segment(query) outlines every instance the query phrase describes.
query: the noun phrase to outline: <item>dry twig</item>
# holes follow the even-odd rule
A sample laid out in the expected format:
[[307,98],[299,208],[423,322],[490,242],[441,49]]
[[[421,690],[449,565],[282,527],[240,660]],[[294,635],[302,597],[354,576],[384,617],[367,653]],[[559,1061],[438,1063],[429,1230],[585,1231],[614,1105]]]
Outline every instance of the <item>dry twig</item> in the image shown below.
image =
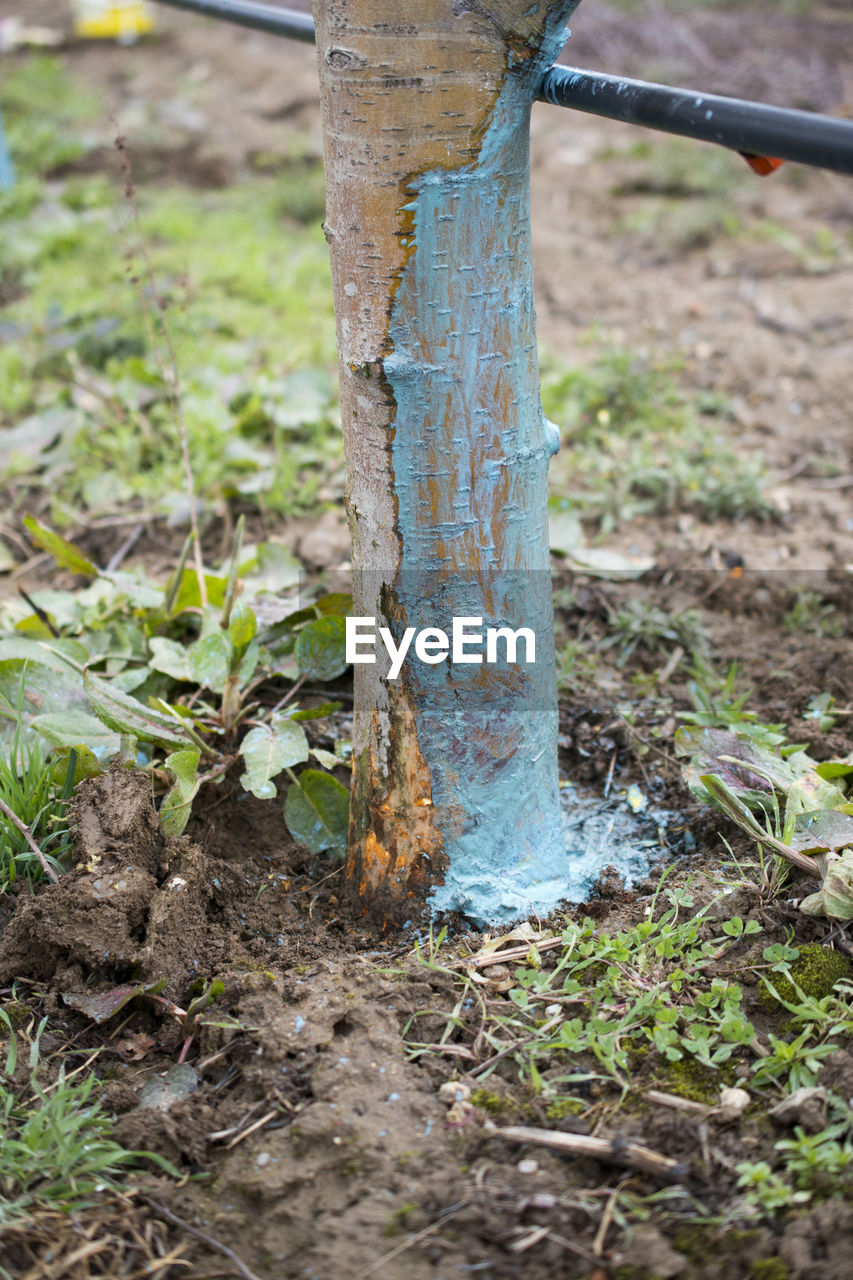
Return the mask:
[[24,837],[31,850],[36,856],[46,876],[54,883],[58,882],[57,874],[47,861],[42,851],[34,839],[30,830],[6,803],[0,798],[0,810],[8,820],[12,822]]
[[648,1090],[644,1096],[647,1101],[676,1110],[695,1115],[702,1119],[706,1119],[713,1109],[705,1104],[679,1096],[655,1090]]
[[259,1280],[258,1276],[245,1264],[239,1256],[227,1246],[212,1236],[187,1222],[161,1204],[144,1193],[140,1193],[139,1198],[145,1202],[151,1209],[161,1217],[199,1240],[211,1248],[227,1257],[244,1280]]
[[[130,160],[124,137],[119,135],[114,139],[125,181],[125,195],[128,201],[137,237],[137,249],[156,309],[156,324],[138,277],[133,271],[129,272],[131,283],[135,286],[154,358],[171,402],[178,432],[185,475],[190,525],[193,537],[194,557],[201,604],[204,610],[207,606],[207,589],[204,571],[193,474],[176,356],[170,330],[165,317],[166,301],[157,292],[140,220]],[[167,359],[163,358],[160,341],[165,349]]]
[[478,955],[470,956],[451,965],[451,969],[463,969],[472,968],[478,970],[491,965],[526,959],[533,947],[539,952],[552,950],[565,944],[559,936],[541,941],[534,941],[520,946],[496,950],[482,956]]
[[669,1182],[675,1182],[683,1180],[687,1172],[684,1165],[634,1141],[620,1138],[609,1139],[523,1126],[509,1126],[496,1129],[495,1135],[509,1141],[542,1146],[568,1155],[587,1156],[603,1162],[632,1167]]

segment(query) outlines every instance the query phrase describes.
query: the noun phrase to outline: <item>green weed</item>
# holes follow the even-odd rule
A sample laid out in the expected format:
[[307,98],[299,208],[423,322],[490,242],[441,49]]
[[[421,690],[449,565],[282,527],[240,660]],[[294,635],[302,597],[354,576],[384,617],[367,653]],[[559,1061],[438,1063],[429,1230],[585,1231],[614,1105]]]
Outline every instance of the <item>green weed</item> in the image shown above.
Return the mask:
[[774,1168],[768,1161],[742,1162],[737,1166],[738,1185],[742,1190],[746,1207],[772,1217],[779,1212],[816,1199],[836,1198],[850,1194],[853,1157],[853,1126],[847,1101],[831,1093],[828,1098],[830,1121],[823,1129],[815,1133],[806,1133],[800,1125],[795,1127],[793,1137],[776,1141],[774,1148],[778,1155]]
[[599,668],[594,642],[586,637],[582,626],[578,636],[568,641],[557,653],[557,676],[558,688],[562,690],[586,688],[593,684]]
[[762,491],[763,472],[760,460],[738,454],[726,438],[725,417],[718,402],[700,402],[679,390],[672,365],[652,362],[627,351],[614,351],[599,357],[591,367],[564,372],[545,362],[543,370],[543,402],[547,416],[563,426],[563,451],[554,462],[553,491],[571,502],[582,515],[595,519],[603,534],[638,516],[676,511],[692,511],[703,519],[756,517],[765,518],[773,511]]
[[692,711],[678,713],[678,718],[689,724],[707,728],[717,728],[731,730],[769,748],[780,748],[786,743],[786,735],[782,724],[770,724],[760,721],[756,713],[746,707],[752,690],[737,692],[738,670],[736,662],[731,663],[725,675],[721,676],[706,663],[696,658],[687,689],[693,707]]
[[709,637],[697,610],[688,609],[677,613],[668,612],[652,603],[632,598],[619,610],[609,626],[610,634],[598,643],[600,651],[615,647],[618,651],[616,666],[623,667],[639,648],[652,655],[680,644],[688,652],[698,653],[707,650]]
[[[338,496],[342,488],[341,451],[334,380],[335,344],[328,257],[320,226],[322,168],[316,156],[288,157],[283,170],[244,180],[237,188],[200,192],[171,186],[136,190],[139,221],[101,174],[42,181],[83,151],[109,141],[103,107],[48,59],[24,60],[0,87],[0,99],[22,180],[0,204],[0,309],[4,342],[0,357],[0,427],[8,428],[2,473],[50,490],[54,522],[68,525],[84,509],[103,511],[137,501],[156,511],[180,515],[186,506],[184,474],[170,393],[138,299],[140,289],[150,312],[166,311],[180,379],[183,412],[197,490],[206,504],[240,495],[283,514],[301,511]],[[82,133],[83,124],[96,124],[98,132]]]
[[695,142],[674,138],[666,138],[633,153],[633,159],[642,162],[642,167],[613,190],[613,194],[618,197],[634,194],[651,194],[688,200],[694,197],[721,195],[736,189],[742,183],[742,163],[738,157],[729,152],[715,146],[697,146]]
[[822,638],[836,638],[842,633],[843,622],[836,607],[824,599],[818,591],[804,590],[798,593],[793,603],[784,616],[783,625],[787,631],[793,634],[807,634]]
[[[766,849],[813,878],[820,888],[799,903],[804,914],[846,921],[853,917],[853,806],[848,795],[853,768],[851,757],[819,762],[808,753],[807,744],[787,742],[784,725],[760,723],[755,714],[745,710],[746,694],[734,697],[736,670],[733,664],[723,681],[700,665],[689,688],[695,711],[678,713],[690,725],[676,731],[675,754],[688,759],[682,770],[684,780],[697,798],[720,809],[757,843],[763,864]],[[762,870],[763,887],[781,887],[782,877]],[[829,704],[821,698],[812,711],[825,718]]]
[[[23,1087],[14,1084],[16,1033],[9,1018],[0,1009],[0,1030],[4,1023],[10,1038],[4,1074],[0,1072],[0,1229],[21,1221],[42,1209],[74,1212],[93,1204],[106,1191],[119,1188],[123,1169],[144,1159],[154,1162],[165,1172],[177,1177],[181,1176],[170,1163],[154,1153],[126,1150],[112,1136],[113,1120],[92,1097],[97,1082],[94,1074],[72,1083],[61,1066],[57,1080],[44,1088],[38,1082],[41,1038],[47,1019],[29,1034],[29,1080]],[[0,1277],[11,1280],[10,1274],[0,1266]]]
[[[352,606],[349,594],[327,593],[301,609],[279,610],[279,621],[262,629],[249,591],[238,597],[239,579],[268,591],[296,584],[297,568],[275,543],[242,554],[243,519],[238,522],[229,563],[219,575],[187,568],[191,537],[171,578],[164,585],[149,583],[142,574],[100,571],[77,547],[30,517],[24,522],[33,539],[62,566],[91,580],[83,592],[34,592],[25,609],[11,606],[5,618],[13,632],[0,640],[0,678],[19,680],[18,706],[6,710],[12,724],[8,786],[18,786],[17,801],[35,821],[45,810],[38,779],[49,775],[44,743],[61,753],[74,752],[63,773],[62,804],[78,776],[99,773],[107,762],[121,758],[146,763],[162,796],[160,818],[164,834],[177,837],[184,831],[200,788],[219,783],[229,769],[241,765],[241,785],[260,799],[276,798],[276,777],[286,772],[290,781],[284,818],[293,836],[314,852],[345,852],[349,796],[343,784],[326,772],[346,763],[340,755],[309,744],[302,722],[330,715],[339,703],[302,708],[294,696],[307,680],[332,681],[346,670],[344,614]],[[277,702],[259,702],[260,686],[283,678],[289,685]],[[22,696],[25,671],[30,694],[37,687],[36,712]],[[321,768],[293,769],[313,756]]]
[[107,1187],[114,1186],[121,1167],[137,1158],[111,1138],[112,1121],[99,1105],[90,1101],[96,1081],[93,1075],[80,1083],[70,1084],[61,1074],[57,1088],[47,1095],[33,1082],[23,1096],[0,1082],[0,1120],[3,1126],[3,1141],[0,1151],[0,1224],[7,1225],[41,1207],[73,1211],[87,1206]]
[[[660,914],[616,935],[599,932],[591,919],[566,925],[555,964],[543,962],[533,944],[528,962],[515,970],[515,985],[508,991],[506,1012],[497,1012],[491,1000],[487,1009],[475,984],[456,975],[465,989],[447,1016],[441,1043],[464,1030],[466,998],[477,1005],[483,1018],[478,1037],[496,1063],[507,1056],[514,1062],[520,1079],[552,1101],[599,1078],[613,1080],[624,1092],[630,1088],[632,1058],[652,1049],[663,1064],[689,1059],[716,1072],[753,1042],[755,1032],[742,1010],[742,988],[711,973],[732,942],[761,928],[754,922],[730,921],[713,937],[701,914],[679,920],[688,899],[680,890],[662,891],[670,905]],[[408,1049],[415,1057],[429,1049],[411,1041]],[[414,1031],[420,1014],[411,1019],[407,1033]],[[478,1070],[479,1079],[486,1079],[491,1070]]]
[[[72,755],[66,762],[50,760],[47,745],[39,738],[25,734],[23,725],[24,675],[22,671],[16,707],[0,694],[0,717],[6,717],[13,727],[5,747],[0,743],[0,799],[24,825],[39,848],[45,861],[57,874],[63,870],[63,859],[69,847],[71,838],[66,818],[75,776],[76,758]],[[6,813],[0,812],[0,893],[12,885],[21,875],[31,886],[45,875],[42,864],[25,835]]]
[[10,148],[23,183],[22,188],[0,193],[0,213],[26,214],[39,188],[31,179],[47,176],[79,157],[91,144],[91,135],[86,132],[96,118],[98,105],[94,97],[78,82],[65,75],[57,59],[47,56],[35,56],[5,70],[0,90],[0,99]]

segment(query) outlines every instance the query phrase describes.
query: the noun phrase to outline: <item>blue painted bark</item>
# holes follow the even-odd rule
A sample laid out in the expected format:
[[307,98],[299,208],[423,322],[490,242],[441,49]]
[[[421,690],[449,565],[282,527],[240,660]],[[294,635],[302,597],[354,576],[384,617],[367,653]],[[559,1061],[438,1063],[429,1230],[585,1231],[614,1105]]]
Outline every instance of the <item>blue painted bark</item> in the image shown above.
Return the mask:
[[[539,395],[529,229],[529,117],[538,82],[561,48],[572,3],[451,4],[449,0],[391,7],[327,0],[316,12],[325,113],[329,235],[335,287],[358,615],[375,616],[399,635],[406,626],[451,628],[451,617],[482,617],[484,626],[529,627],[536,634],[536,661],[462,667],[408,660],[401,681],[389,683],[380,667],[357,668],[352,819],[348,873],[355,890],[390,915],[408,914],[411,896],[429,893],[433,909],[458,909],[480,922],[500,922],[551,909],[564,895],[567,861],[558,794],[556,693],[546,511],[547,469],[558,435],[543,417]],[[404,23],[410,6],[417,32]]]

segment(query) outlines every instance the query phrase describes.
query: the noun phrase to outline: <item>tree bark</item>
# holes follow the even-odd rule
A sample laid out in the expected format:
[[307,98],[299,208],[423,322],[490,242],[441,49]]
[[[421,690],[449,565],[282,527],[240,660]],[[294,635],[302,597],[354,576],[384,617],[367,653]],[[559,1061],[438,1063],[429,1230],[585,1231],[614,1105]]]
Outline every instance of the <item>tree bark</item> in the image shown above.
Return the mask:
[[535,631],[535,662],[425,663],[410,655],[398,680],[389,680],[387,662],[355,666],[355,713],[347,883],[369,911],[400,922],[428,895],[433,909],[459,909],[479,922],[499,922],[550,909],[563,895],[566,861],[558,788],[556,687],[547,525],[547,468],[559,437],[542,413],[537,366],[529,225],[529,115],[538,82],[561,49],[573,0],[315,0],[327,185],[326,231],[332,263],[354,573],[355,614],[390,628],[398,641],[406,627],[452,629],[452,617],[481,618],[486,626]]

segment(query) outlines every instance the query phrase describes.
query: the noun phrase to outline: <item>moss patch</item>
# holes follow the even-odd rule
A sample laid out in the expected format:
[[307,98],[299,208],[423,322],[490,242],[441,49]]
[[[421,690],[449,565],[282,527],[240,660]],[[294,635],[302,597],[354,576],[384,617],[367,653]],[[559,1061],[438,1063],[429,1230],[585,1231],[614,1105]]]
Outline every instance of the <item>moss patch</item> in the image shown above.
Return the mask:
[[786,1263],[778,1257],[757,1260],[752,1264],[749,1274],[751,1280],[790,1280],[791,1271]]
[[666,1063],[661,1081],[670,1091],[684,1098],[708,1105],[717,1105],[721,1086],[730,1084],[734,1074],[729,1063],[716,1069],[708,1068],[692,1057],[686,1057],[679,1060]]
[[[772,974],[769,979],[782,1001],[794,1002],[799,998],[794,983],[807,996],[814,999],[821,999],[830,994],[837,981],[853,976],[853,966],[849,960],[838,952],[817,943],[809,943],[800,947],[798,957],[790,964],[790,979],[784,974]],[[777,1006],[779,1002],[766,987],[762,989],[761,1000],[768,1007]]]
[[577,1116],[583,1113],[587,1108],[579,1099],[557,1099],[546,1106],[546,1116],[549,1121],[557,1121],[567,1116]]

